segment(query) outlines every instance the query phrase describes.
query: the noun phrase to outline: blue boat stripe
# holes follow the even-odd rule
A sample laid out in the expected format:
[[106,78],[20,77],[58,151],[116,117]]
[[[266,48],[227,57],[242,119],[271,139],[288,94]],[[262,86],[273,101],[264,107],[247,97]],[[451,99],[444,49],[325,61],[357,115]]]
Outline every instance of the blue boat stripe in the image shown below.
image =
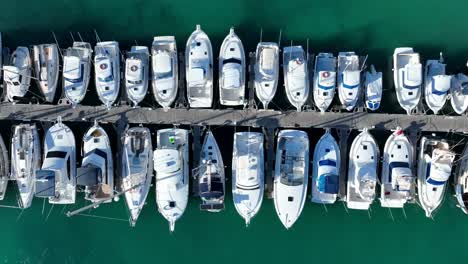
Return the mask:
[[403,83],[403,87],[407,89],[416,89],[420,88],[420,85],[410,86],[406,85],[404,81],[405,80],[404,76],[405,78],[405,71],[402,71],[402,77]]
[[336,161],[328,159],[324,160],[320,160],[319,162],[319,166],[332,166],[336,167]]

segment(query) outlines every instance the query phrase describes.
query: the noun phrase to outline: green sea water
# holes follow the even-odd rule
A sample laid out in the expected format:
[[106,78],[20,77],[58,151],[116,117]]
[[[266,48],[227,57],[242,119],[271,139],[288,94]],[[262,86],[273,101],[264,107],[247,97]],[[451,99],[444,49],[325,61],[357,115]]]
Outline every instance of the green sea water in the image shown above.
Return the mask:
[[[417,205],[407,205],[406,211],[382,209],[377,201],[369,212],[347,211],[341,202],[325,208],[307,201],[301,217],[290,231],[285,230],[278,219],[271,200],[265,199],[261,210],[247,229],[233,207],[231,194],[226,198],[226,210],[218,214],[199,212],[199,199],[192,198],[183,218],[177,222],[175,233],[169,233],[167,222],[157,213],[153,189],[136,227],[129,227],[123,201],[93,210],[88,214],[116,218],[111,220],[87,216],[64,217],[64,213],[72,207],[51,206],[36,199],[31,208],[22,212],[18,209],[0,208],[0,263],[252,263],[260,261],[266,263],[317,263],[321,262],[378,263],[427,263],[464,261],[468,256],[468,218],[456,207],[451,185],[450,192],[433,220],[427,218]],[[3,44],[10,47],[54,41],[50,31],[54,31],[63,49],[72,43],[69,32],[80,32],[84,39],[95,43],[93,30],[97,31],[102,40],[117,40],[125,50],[135,43],[150,46],[153,35],[176,35],[179,50],[183,50],[186,39],[199,23],[210,37],[216,54],[224,37],[232,25],[243,40],[246,51],[253,51],[263,30],[263,41],[277,41],[281,29],[283,46],[291,43],[306,45],[308,38],[310,52],[350,50],[369,55],[369,61],[388,73],[390,68],[388,62],[394,48],[400,46],[414,46],[426,58],[437,58],[440,51],[444,52],[450,71],[462,70],[468,57],[468,41],[466,13],[468,1],[455,0],[443,2],[430,0],[354,1],[335,0],[325,1],[297,0],[189,1],[57,0],[29,1],[1,1],[0,30],[3,34]],[[11,187],[6,199],[0,204],[13,205],[16,201],[15,188]],[[233,142],[220,136],[219,143],[226,153],[230,151]],[[85,204],[80,198],[74,208]]]

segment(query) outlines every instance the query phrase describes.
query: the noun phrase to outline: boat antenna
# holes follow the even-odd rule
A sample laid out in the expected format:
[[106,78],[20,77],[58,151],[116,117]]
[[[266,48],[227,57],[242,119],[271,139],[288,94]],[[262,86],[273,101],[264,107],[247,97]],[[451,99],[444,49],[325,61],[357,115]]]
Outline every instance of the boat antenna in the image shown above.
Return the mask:
[[74,36],[72,32],[70,31],[69,33],[71,37],[73,42],[75,42]]
[[100,38],[96,30],[94,28],[93,30],[95,34],[96,40],[99,42],[101,42]]
[[[1,71],[8,72],[20,75],[26,77],[39,81],[40,81],[39,79],[31,75],[29,75],[13,71],[6,69],[2,67],[0,67],[0,69]],[[27,91],[31,92],[30,90]]]
[[[260,42],[262,42],[263,34],[263,29],[261,26],[260,37]],[[468,61],[467,63],[467,68],[468,66]]]
[[443,63],[444,61],[443,57],[443,53],[441,51],[440,54],[440,58],[439,59],[440,63]]
[[307,64],[309,61],[309,38],[307,38],[306,46],[306,50],[307,54],[306,53],[307,59]]
[[62,58],[63,60],[63,55],[61,50],[60,47],[60,46],[57,39],[55,34],[54,31],[51,31],[52,34],[54,39],[57,46],[58,52],[59,50],[60,55]]
[[279,32],[278,45],[281,46],[282,33],[282,29],[281,28]]
[[362,72],[364,70],[366,63],[366,62],[368,58],[368,54],[367,53],[362,64],[360,71]]

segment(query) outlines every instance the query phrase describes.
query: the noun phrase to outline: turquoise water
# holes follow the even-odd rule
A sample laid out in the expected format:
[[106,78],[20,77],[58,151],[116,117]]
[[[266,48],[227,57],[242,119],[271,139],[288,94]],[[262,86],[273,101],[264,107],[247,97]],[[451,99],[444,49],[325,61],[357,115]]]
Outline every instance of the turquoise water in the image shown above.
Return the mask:
[[[217,214],[199,212],[197,199],[191,199],[185,214],[177,224],[175,233],[170,235],[166,221],[157,213],[153,191],[136,227],[128,227],[126,209],[122,201],[88,212],[93,215],[117,218],[112,220],[85,216],[65,217],[64,213],[71,208],[46,205],[43,213],[41,200],[35,200],[31,208],[22,212],[16,209],[1,208],[2,241],[0,245],[0,261],[7,263],[250,263],[258,261],[269,263],[295,263],[327,261],[333,262],[388,263],[454,262],[466,259],[468,254],[464,247],[468,242],[468,220],[455,205],[450,185],[450,194],[434,220],[428,219],[417,205],[406,206],[406,217],[402,210],[390,210],[381,208],[378,202],[374,203],[370,212],[346,211],[342,203],[324,207],[307,202],[301,217],[291,230],[286,231],[278,220],[271,200],[265,200],[260,212],[247,229],[234,209],[230,194],[227,198],[226,210]],[[238,34],[243,40],[247,51],[253,51],[263,30],[263,40],[276,41],[282,28],[282,45],[293,43],[306,45],[308,38],[310,52],[350,50],[369,55],[369,60],[387,73],[390,68],[388,62],[394,48],[398,46],[414,46],[426,58],[437,58],[440,51],[445,53],[449,70],[454,71],[464,69],[468,52],[468,40],[466,14],[468,2],[457,0],[445,3],[438,1],[337,1],[217,1],[128,1],[116,0],[48,1],[3,1],[0,27],[5,45],[11,47],[54,41],[50,31],[54,31],[63,49],[73,42],[68,32],[79,32],[88,41],[95,43],[93,28],[103,40],[116,39],[124,50],[136,43],[149,46],[153,35],[176,35],[180,51],[198,23],[211,38],[216,55],[222,40],[231,26],[235,26]],[[232,141],[218,131],[217,137],[224,152],[230,153]],[[12,206],[15,202],[15,188],[9,188],[8,196],[2,204]]]

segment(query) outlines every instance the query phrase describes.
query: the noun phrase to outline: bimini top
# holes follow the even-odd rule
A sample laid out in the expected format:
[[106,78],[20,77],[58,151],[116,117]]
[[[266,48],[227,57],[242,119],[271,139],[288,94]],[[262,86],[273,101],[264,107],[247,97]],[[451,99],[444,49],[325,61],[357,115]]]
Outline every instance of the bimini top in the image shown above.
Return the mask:
[[272,76],[275,72],[275,63],[276,49],[269,47],[264,47],[261,54],[260,61],[260,69],[264,75]]
[[238,176],[236,183],[236,187],[243,189],[254,189],[259,188],[259,184],[261,181],[259,178],[260,174],[258,172],[258,168],[259,164],[256,155],[251,155],[242,155],[237,158],[237,171],[236,173]]
[[157,175],[163,175],[165,176],[174,174],[180,171],[181,169],[181,165],[179,155],[179,151],[175,149],[156,149],[154,158],[155,164],[155,170],[158,172]]
[[131,58],[133,59],[127,59],[126,64],[126,76],[127,80],[135,82],[142,82],[142,81],[144,77],[143,68],[143,64],[141,60],[139,59],[135,59]]
[[63,72],[63,77],[64,77],[68,80],[66,81],[74,82],[75,80],[82,79],[82,74],[84,65],[81,65],[80,62],[81,61],[79,57],[75,56],[64,56],[63,68],[67,70]]
[[451,174],[452,168],[452,159],[443,157],[447,155],[452,156],[454,155],[446,150],[440,149],[434,149],[431,161],[427,164],[426,175],[426,182],[433,185],[444,185],[449,178]]
[[171,74],[170,75],[169,77],[172,76],[172,66],[172,59],[170,55],[166,52],[159,52],[155,55],[157,59],[153,60],[153,67],[155,72],[159,75]]
[[408,89],[419,89],[422,83],[422,65],[419,63],[415,63],[413,64],[409,64],[405,65],[404,69],[402,72],[402,81],[403,79],[402,87]]
[[399,191],[411,191],[411,189],[414,177],[412,176],[412,172],[407,162],[391,162],[389,165],[389,182],[391,182],[392,186],[393,189]]

